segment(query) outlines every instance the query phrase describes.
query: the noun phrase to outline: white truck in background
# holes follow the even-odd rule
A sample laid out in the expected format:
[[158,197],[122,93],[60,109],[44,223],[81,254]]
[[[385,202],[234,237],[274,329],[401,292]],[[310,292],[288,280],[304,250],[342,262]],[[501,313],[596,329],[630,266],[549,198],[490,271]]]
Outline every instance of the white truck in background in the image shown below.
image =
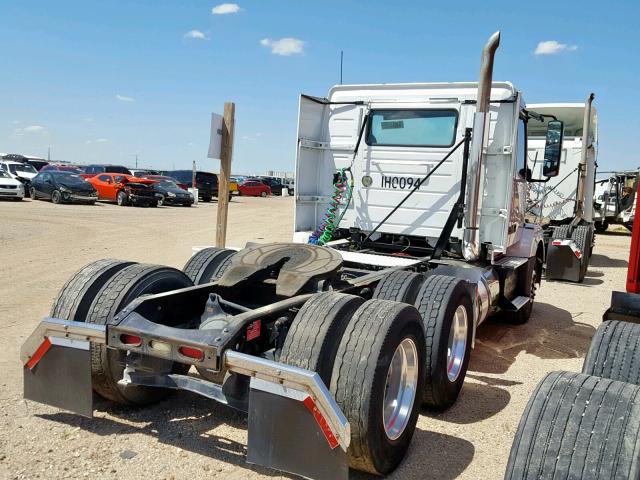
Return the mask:
[[640,170],[627,170],[629,171],[607,172],[601,172],[609,175],[605,178],[596,181],[594,197],[594,219],[596,231],[605,232],[609,226],[613,224],[623,225],[630,231],[632,230],[635,216],[636,204],[636,199],[638,192]]
[[597,164],[598,123],[596,109],[591,105],[595,95],[591,94],[585,103],[552,103],[528,104],[526,108],[538,117],[528,123],[527,135],[529,164],[534,177],[540,178],[545,152],[545,137],[548,123],[557,120],[564,122],[563,145],[560,163],[561,174],[541,182],[531,182],[528,198],[527,217],[542,226],[545,232],[545,242],[547,247],[546,278],[582,282],[585,276],[594,242],[594,189]]

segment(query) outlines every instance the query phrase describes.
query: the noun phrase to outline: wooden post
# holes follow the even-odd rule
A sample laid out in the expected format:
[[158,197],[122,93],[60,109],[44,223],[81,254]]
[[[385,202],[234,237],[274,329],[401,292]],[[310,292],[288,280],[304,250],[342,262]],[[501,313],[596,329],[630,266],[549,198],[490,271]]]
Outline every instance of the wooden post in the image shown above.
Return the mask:
[[216,234],[216,247],[223,248],[226,246],[226,236],[229,198],[229,188],[233,147],[234,124],[235,118],[235,104],[231,102],[225,102],[224,109],[222,129],[220,168],[220,173],[218,177],[218,204]]

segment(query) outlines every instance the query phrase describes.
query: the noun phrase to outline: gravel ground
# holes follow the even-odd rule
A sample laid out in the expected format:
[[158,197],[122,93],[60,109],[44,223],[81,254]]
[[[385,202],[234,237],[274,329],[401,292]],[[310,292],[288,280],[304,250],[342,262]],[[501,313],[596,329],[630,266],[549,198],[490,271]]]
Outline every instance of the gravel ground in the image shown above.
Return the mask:
[[[47,202],[26,200],[20,203],[0,202],[0,264],[3,268],[0,306],[0,478],[108,478],[128,479],[223,478],[227,480],[250,478],[293,478],[244,463],[246,447],[246,419],[229,409],[183,391],[148,409],[128,409],[99,402],[93,421],[22,399],[19,346],[49,309],[60,287],[72,273],[90,261],[110,257],[181,267],[190,255],[192,246],[213,243],[216,204],[202,204],[192,209],[167,207],[155,209],[123,208],[108,204],[92,206],[56,205]],[[528,325],[513,327],[491,320],[480,327],[465,385],[457,404],[445,413],[422,412],[408,457],[390,479],[447,478],[490,479],[502,477],[519,418],[536,383],[550,370],[579,370],[591,338],[610,300],[611,289],[624,290],[630,235],[623,233],[611,233],[599,236],[590,269],[583,285],[544,281]],[[229,245],[242,246],[248,240],[287,241],[291,238],[293,201],[289,198],[241,198],[234,198],[230,206]],[[367,478],[356,473],[352,478]]]

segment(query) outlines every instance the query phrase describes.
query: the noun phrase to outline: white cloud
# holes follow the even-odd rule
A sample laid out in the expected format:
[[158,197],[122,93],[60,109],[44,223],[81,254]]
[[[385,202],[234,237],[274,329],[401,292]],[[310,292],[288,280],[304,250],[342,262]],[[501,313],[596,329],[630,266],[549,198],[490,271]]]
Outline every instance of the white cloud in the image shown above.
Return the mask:
[[10,122],[13,125],[17,125],[21,123],[22,122],[18,120],[14,120]]
[[39,125],[32,125],[25,127],[23,130],[23,132],[28,133],[39,133],[44,131],[44,127],[43,127]]
[[118,100],[124,102],[134,102],[135,100],[133,97],[116,94],[115,97]]
[[534,52],[534,55],[552,55],[567,51],[574,51],[578,49],[577,45],[570,45],[559,42],[555,40],[551,40],[549,41],[543,41],[539,42]]
[[215,15],[234,14],[240,11],[239,5],[234,3],[223,3],[212,8],[212,14]]
[[208,39],[208,38],[204,32],[197,30],[190,30],[190,31],[184,34],[184,38],[195,39],[203,40]]
[[85,144],[89,145],[95,143],[104,143],[108,142],[108,139],[104,138],[97,138],[99,139],[91,140],[87,140],[86,139]]
[[296,54],[300,54],[304,53],[304,41],[294,38],[287,37],[277,40],[271,40],[267,38],[260,40],[260,44],[271,49],[271,53],[283,56],[290,56]]
[[94,119],[90,117],[86,117],[81,120],[86,123],[90,123],[94,122]]

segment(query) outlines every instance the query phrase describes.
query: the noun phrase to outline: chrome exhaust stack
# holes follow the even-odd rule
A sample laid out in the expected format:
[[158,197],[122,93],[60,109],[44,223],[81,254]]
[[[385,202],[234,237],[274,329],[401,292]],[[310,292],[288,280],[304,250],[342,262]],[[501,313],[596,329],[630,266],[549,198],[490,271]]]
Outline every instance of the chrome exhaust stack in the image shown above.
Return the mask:
[[465,226],[463,246],[463,256],[468,261],[475,261],[480,257],[479,219],[481,207],[482,185],[485,149],[487,144],[490,101],[495,53],[500,44],[500,32],[498,31],[491,36],[484,47],[482,52],[476,111],[473,124],[473,137],[470,158],[467,188],[468,194],[466,203],[467,207],[465,214]]
[[585,195],[587,188],[588,177],[594,177],[588,170],[588,150],[590,147],[592,104],[595,96],[592,92],[585,103],[585,107],[583,121],[583,129],[581,159],[579,166],[579,173],[577,190],[576,195],[576,209],[574,221],[572,223],[576,225],[584,218],[588,221],[592,221],[592,203],[590,196],[588,201],[585,200]]

